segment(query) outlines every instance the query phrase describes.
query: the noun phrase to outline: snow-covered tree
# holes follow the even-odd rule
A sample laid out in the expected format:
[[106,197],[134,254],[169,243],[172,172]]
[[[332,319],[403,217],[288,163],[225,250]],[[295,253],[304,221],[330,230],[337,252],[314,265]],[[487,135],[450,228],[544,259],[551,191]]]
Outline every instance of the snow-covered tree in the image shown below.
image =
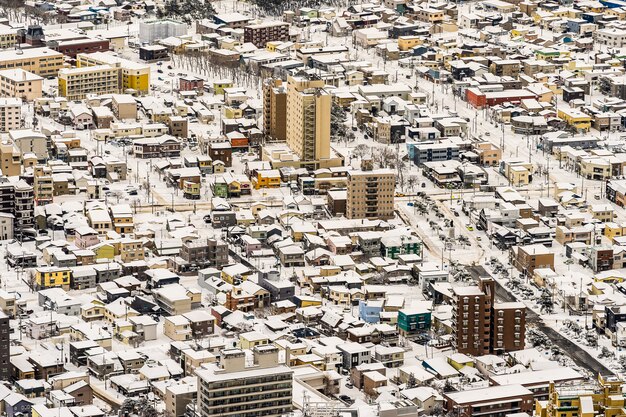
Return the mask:
[[554,304],[552,296],[549,291],[550,290],[544,289],[543,289],[541,293],[540,297],[538,301],[538,305],[540,306],[540,311],[546,313],[551,314],[554,310]]

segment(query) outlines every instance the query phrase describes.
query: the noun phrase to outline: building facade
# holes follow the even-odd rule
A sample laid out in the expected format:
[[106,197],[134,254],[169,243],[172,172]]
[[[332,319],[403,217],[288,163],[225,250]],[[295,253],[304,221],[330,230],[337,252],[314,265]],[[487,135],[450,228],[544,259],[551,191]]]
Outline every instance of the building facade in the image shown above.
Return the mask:
[[273,416],[279,416],[287,414],[292,410],[292,394],[293,372],[290,368],[278,364],[278,348],[268,345],[253,348],[256,367],[246,367],[245,351],[237,349],[221,351],[221,362],[219,367],[211,363],[207,369],[196,370],[198,377],[198,406],[200,417],[209,417],[235,414],[242,417]]
[[20,98],[0,98],[0,132],[8,132],[12,130],[19,129],[21,126],[21,107],[22,103]]
[[281,42],[289,41],[289,24],[284,22],[267,22],[259,24],[244,26],[244,42],[248,42],[252,43],[259,48],[265,48],[267,42],[274,41],[283,41]]
[[9,97],[18,98],[27,101],[31,101],[42,96],[42,89],[43,77],[19,68],[0,71],[0,95],[4,97]]
[[314,162],[323,159],[328,159],[330,155],[330,122],[331,96],[324,90],[325,82],[321,79],[310,77],[299,76],[288,78],[287,97],[286,129],[287,133],[287,142],[291,150],[303,161],[312,163],[312,167],[316,167]]
[[273,140],[286,141],[286,120],[285,115],[287,112],[287,91],[281,79],[269,79],[264,81],[263,90],[263,98],[264,102],[263,113],[263,127],[265,135]]
[[0,52],[0,70],[19,68],[44,77],[55,77],[64,64],[64,58],[63,54],[48,48],[31,48],[33,49],[16,50],[18,51],[10,50]]
[[390,219],[394,217],[395,174],[392,170],[384,169],[364,171],[350,171],[348,174],[348,180],[346,210],[346,214],[347,218],[352,219],[373,218],[371,219]]
[[115,68],[108,65],[96,65],[96,66],[66,69],[60,70],[58,75],[59,91],[59,95],[73,101],[84,99],[89,94],[95,94],[99,95],[106,94],[116,94],[120,92],[120,83],[119,68]]

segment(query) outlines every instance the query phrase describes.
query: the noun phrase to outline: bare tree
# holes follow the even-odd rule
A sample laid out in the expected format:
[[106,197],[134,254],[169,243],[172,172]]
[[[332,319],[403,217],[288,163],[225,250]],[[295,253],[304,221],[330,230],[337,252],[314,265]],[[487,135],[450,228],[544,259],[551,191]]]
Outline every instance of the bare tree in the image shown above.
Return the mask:
[[353,156],[361,159],[362,158],[371,154],[371,147],[365,144],[359,144],[352,150],[352,154]]

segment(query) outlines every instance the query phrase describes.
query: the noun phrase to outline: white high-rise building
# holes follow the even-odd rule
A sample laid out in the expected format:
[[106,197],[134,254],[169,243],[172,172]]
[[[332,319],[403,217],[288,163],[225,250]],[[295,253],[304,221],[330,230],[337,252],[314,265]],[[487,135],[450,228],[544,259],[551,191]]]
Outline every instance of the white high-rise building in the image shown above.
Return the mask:
[[182,36],[187,34],[187,24],[172,20],[165,19],[163,20],[156,20],[144,22],[140,22],[139,35],[140,41],[143,43],[153,44],[156,40],[163,39],[170,37]]

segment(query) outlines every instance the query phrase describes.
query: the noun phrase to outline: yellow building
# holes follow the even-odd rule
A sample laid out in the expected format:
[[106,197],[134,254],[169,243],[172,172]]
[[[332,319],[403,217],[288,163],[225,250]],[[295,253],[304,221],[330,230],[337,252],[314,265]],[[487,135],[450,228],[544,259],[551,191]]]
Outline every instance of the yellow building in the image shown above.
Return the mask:
[[90,249],[94,251],[97,260],[109,259],[113,259],[115,255],[115,250],[114,246],[110,243],[106,242],[102,242],[90,248]]
[[3,175],[7,177],[14,176],[20,176],[22,168],[21,153],[14,145],[11,141],[4,141],[0,143],[0,168]]
[[510,184],[517,186],[521,186],[529,184],[530,180],[531,180],[534,167],[532,163],[526,162],[519,160],[510,160],[504,161],[504,173]]
[[64,65],[64,55],[49,48],[44,47],[42,48],[35,48],[15,50],[0,51],[0,70],[19,68],[43,77],[56,77],[59,71]]
[[0,25],[0,49],[14,48],[18,44],[17,37],[17,29],[11,27],[6,25]]
[[87,304],[81,306],[81,318],[86,322],[90,321],[101,320],[104,318],[104,303],[98,300],[94,300]]
[[141,240],[135,239],[126,238],[120,240],[120,253],[121,259],[123,263],[139,260],[143,260],[145,255],[143,245]]
[[579,165],[580,174],[586,178],[590,179],[599,180],[603,180],[607,179],[611,177],[611,165],[605,158],[589,156],[584,157],[580,158]]
[[577,130],[587,132],[591,127],[591,117],[579,110],[570,108],[561,108],[563,109],[558,109],[557,116],[564,121],[570,126],[576,128]]
[[255,331],[243,333],[240,336],[240,349],[251,349],[256,346],[269,345],[269,338],[262,333]]
[[616,284],[624,282],[625,278],[623,274],[617,271],[609,270],[610,271],[605,271],[598,275],[594,276],[594,282],[609,284]]
[[255,189],[266,188],[276,188],[280,187],[281,183],[281,178],[279,170],[258,170],[257,173],[257,177],[253,178],[253,184]]
[[563,66],[565,70],[567,70],[572,72],[579,76],[583,74],[584,72],[593,70],[594,65],[580,60],[572,60]]
[[567,385],[560,387],[555,387],[553,383],[549,386],[549,399],[544,401],[537,400],[535,404],[535,416],[540,417],[593,417],[598,414],[607,417],[613,417],[624,416],[625,399],[622,390],[622,381],[614,376],[606,376],[598,375],[598,383],[586,385]]
[[300,159],[306,162],[312,162],[330,158],[330,127],[331,95],[324,90],[325,82],[321,79],[298,76],[296,77],[288,77],[286,126],[287,132],[287,144]]
[[119,340],[126,345],[137,346],[140,341],[140,335],[133,330],[134,327],[132,323],[126,320],[118,320],[114,323],[113,330],[113,334],[115,338]]
[[217,80],[213,82],[213,86],[214,94],[218,95],[219,94],[224,94],[224,89],[228,88],[232,88],[234,85],[231,79],[223,79],[221,80]]
[[69,268],[48,267],[35,268],[35,284],[38,290],[55,287],[60,287],[66,290],[69,290],[71,271]]
[[34,180],[34,184],[35,200],[40,204],[51,203],[54,193],[54,185],[52,179],[52,170],[49,166],[41,165],[36,165],[34,171],[35,176]]
[[299,304],[301,308],[310,307],[317,307],[322,305],[322,300],[310,296],[302,295],[303,296],[298,296]]
[[134,219],[132,210],[128,204],[118,204],[120,205],[113,206],[110,211],[114,229],[117,233],[124,234],[129,234],[133,233],[134,229]]
[[252,273],[248,268],[241,264],[235,264],[222,268],[221,276],[224,281],[230,284],[235,284],[236,278],[240,278],[243,281],[247,280]]
[[139,315],[137,311],[131,308],[127,305],[120,299],[119,299],[114,302],[108,304],[104,306],[104,316],[105,320],[112,324],[118,320],[126,320],[131,317],[135,317]]
[[83,54],[81,53],[77,55],[77,67],[85,67],[103,65],[109,65],[121,69],[121,89],[125,92],[133,92],[128,90],[133,90],[142,94],[149,92],[150,86],[150,66],[144,64],[136,63],[132,61],[118,57],[107,52],[93,52],[95,53]]
[[419,45],[423,44],[425,38],[418,36],[398,36],[398,47],[400,51],[407,51]]
[[242,118],[243,116],[243,111],[244,110],[239,107],[235,106],[225,106],[223,109],[223,115],[225,119],[235,119]]
[[137,123],[130,123],[116,122],[111,124],[111,128],[110,126],[112,132],[115,137],[122,137],[138,135],[142,135],[142,128],[141,124]]
[[172,315],[174,316],[165,317],[164,324],[164,334],[174,341],[183,341],[192,339],[192,331],[190,321],[181,315]]
[[508,179],[511,184],[519,186],[528,185],[530,177],[530,173],[527,168],[523,166],[516,165],[510,167],[509,172]]
[[60,95],[74,101],[83,99],[89,94],[95,94],[99,95],[106,94],[118,94],[120,91],[120,68],[116,68],[109,65],[97,65],[95,66],[67,69],[60,69],[58,76],[58,90]]
[[474,367],[474,362],[472,358],[464,354],[460,353],[455,353],[447,357],[447,361],[454,369],[459,370],[466,366],[470,367]]
[[615,216],[613,206],[610,204],[593,204],[589,207],[589,211],[594,219],[600,220],[602,223],[612,222]]
[[614,238],[624,236],[625,231],[623,226],[613,222],[607,222],[604,226],[603,233],[609,240],[613,241]]
[[308,344],[301,342],[291,342],[285,339],[278,339],[272,343],[280,350],[285,352],[285,358],[289,358],[287,365],[290,366],[295,366],[295,357],[307,354]]
[[198,199],[200,198],[201,190],[201,184],[196,182],[190,181],[183,181],[183,186],[182,188],[184,197],[190,199]]

